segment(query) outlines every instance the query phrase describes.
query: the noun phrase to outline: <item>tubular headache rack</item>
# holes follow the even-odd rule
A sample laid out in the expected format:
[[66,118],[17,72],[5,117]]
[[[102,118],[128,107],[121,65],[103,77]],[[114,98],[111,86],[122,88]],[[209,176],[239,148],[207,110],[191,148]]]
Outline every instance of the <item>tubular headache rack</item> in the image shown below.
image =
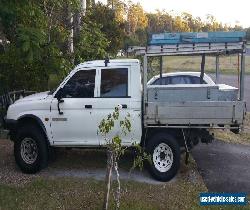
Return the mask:
[[244,32],[203,32],[201,33],[171,33],[153,34],[150,41],[148,46],[144,47],[138,46],[134,46],[128,47],[128,53],[138,55],[156,56],[169,55],[176,55],[199,54],[227,54],[244,53],[246,43],[245,39],[246,33]]

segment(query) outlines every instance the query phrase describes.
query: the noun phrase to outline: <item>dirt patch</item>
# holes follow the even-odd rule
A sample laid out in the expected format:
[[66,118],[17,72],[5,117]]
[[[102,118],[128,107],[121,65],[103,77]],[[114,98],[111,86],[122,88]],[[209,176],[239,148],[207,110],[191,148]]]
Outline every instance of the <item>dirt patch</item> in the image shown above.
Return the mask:
[[1,183],[14,184],[25,184],[29,182],[34,178],[39,176],[41,175],[29,175],[21,173],[20,171],[15,164],[13,148],[13,142],[9,141],[11,140],[6,140],[0,139],[0,177]]

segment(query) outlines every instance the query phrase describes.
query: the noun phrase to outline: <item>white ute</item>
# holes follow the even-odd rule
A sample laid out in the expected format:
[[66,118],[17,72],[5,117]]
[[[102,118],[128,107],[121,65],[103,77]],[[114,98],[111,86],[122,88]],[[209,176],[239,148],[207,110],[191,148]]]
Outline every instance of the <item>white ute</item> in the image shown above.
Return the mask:
[[139,60],[134,59],[89,61],[76,66],[54,92],[46,92],[32,95],[19,100],[9,106],[7,114],[6,123],[10,131],[10,136],[14,143],[15,161],[24,173],[36,173],[47,166],[51,147],[101,147],[105,145],[103,138],[97,132],[100,121],[115,109],[118,104],[122,106],[121,115],[131,114],[132,132],[122,140],[123,146],[130,146],[135,142],[141,144],[151,156],[152,164],[148,164],[150,172],[155,179],[162,181],[167,181],[174,177],[178,171],[180,164],[180,155],[182,147],[188,153],[190,149],[200,141],[206,143],[210,142],[212,138],[208,131],[211,128],[227,128],[237,131],[243,124],[245,112],[245,103],[242,99],[238,99],[238,89],[229,87],[222,89],[219,85],[211,84],[147,85],[147,54],[144,54],[144,65],[142,69]]

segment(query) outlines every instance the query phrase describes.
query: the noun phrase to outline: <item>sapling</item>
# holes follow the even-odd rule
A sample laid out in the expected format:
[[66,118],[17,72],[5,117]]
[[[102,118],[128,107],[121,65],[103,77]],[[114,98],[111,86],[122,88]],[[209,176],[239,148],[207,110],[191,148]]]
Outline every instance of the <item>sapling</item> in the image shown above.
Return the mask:
[[[131,131],[131,126],[130,115],[128,112],[123,118],[120,114],[121,106],[117,106],[112,113],[111,113],[105,118],[101,121],[98,127],[99,131],[103,137],[105,141],[107,152],[107,164],[106,168],[105,189],[105,193],[103,207],[104,210],[107,210],[109,205],[109,201],[112,179],[112,172],[114,168],[116,175],[117,187],[114,196],[116,206],[116,210],[120,208],[121,189],[121,185],[119,171],[119,161],[120,157],[124,154],[127,147],[122,146],[122,138],[128,135]],[[138,166],[142,168],[144,159],[148,159],[147,155],[139,145],[133,143],[134,148],[139,152],[134,160],[133,169]]]

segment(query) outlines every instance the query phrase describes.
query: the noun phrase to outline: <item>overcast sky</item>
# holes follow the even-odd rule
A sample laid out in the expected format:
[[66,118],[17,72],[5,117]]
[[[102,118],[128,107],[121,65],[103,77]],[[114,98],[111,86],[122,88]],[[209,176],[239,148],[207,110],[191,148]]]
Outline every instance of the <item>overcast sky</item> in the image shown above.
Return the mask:
[[[201,0],[131,0],[134,2],[140,2],[144,9],[149,12],[153,12],[157,9],[163,10],[164,9],[169,12],[176,14],[180,13],[184,11],[190,13],[194,16],[198,16],[202,18],[206,18],[206,14],[211,14],[215,16],[219,22],[225,23],[233,25],[238,21],[241,26],[246,27],[250,27],[250,0],[234,0],[236,1],[228,0],[205,0],[207,1]],[[99,0],[105,3],[107,0]]]

